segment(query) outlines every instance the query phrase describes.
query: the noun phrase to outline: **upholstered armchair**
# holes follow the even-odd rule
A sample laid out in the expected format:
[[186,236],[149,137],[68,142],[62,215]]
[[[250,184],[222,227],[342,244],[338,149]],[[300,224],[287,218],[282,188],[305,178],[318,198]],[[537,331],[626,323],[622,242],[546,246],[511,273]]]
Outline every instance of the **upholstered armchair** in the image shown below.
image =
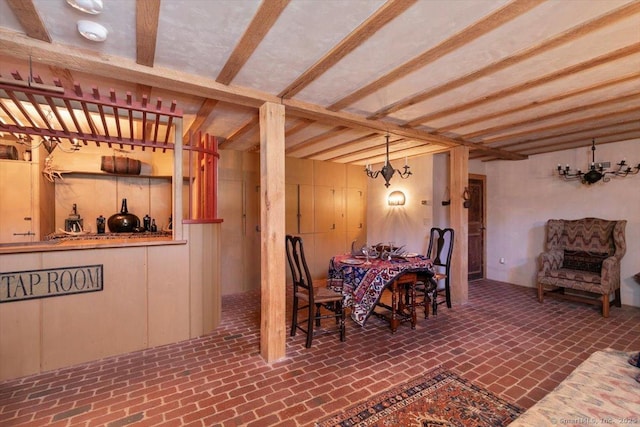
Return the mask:
[[[601,305],[603,317],[609,317],[609,305],[621,306],[620,287],[620,262],[626,251],[625,232],[626,220],[611,221],[597,218],[586,218],[575,220],[549,220],[546,225],[546,237],[545,252],[541,253],[539,259],[539,270],[537,275],[538,297],[539,303],[543,302],[545,294],[552,292],[558,296],[567,299]],[[565,292],[567,288],[578,292]]]

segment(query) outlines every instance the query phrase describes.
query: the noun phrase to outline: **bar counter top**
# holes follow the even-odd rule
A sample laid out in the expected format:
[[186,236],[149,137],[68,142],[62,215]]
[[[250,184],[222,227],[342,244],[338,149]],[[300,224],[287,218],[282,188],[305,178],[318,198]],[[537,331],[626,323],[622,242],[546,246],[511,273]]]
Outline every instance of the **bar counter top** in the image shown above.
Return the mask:
[[57,233],[46,236],[45,240],[34,242],[6,243],[0,244],[0,254],[28,253],[67,250],[80,250],[110,248],[148,246],[162,245],[185,244],[185,240],[173,240],[171,231],[161,231],[159,232],[127,233],[108,233],[98,234],[94,233],[76,234]]

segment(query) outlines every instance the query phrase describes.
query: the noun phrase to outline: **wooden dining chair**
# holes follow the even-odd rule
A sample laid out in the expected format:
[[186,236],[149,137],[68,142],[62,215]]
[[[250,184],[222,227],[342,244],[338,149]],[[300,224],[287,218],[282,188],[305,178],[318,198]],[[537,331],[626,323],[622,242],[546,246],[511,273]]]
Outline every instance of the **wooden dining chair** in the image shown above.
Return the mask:
[[[324,280],[322,285],[316,282],[315,287],[308,268],[304,251],[302,238],[298,236],[286,235],[286,254],[293,281],[293,301],[291,331],[290,335],[295,336],[298,329],[306,333],[306,349],[311,347],[314,334],[314,325],[319,328],[323,319],[334,318],[340,333],[340,340],[345,342],[345,313],[342,293],[329,288]],[[298,311],[306,311],[307,317],[299,320]]]
[[[430,239],[427,251],[426,256],[431,259],[434,267],[434,274],[433,279],[437,285],[433,291],[428,290],[431,286],[422,287],[417,286],[416,291],[420,293],[425,293],[432,292],[431,300],[433,314],[437,314],[438,305],[446,303],[447,307],[451,309],[450,276],[451,260],[454,242],[454,230],[451,228],[442,228],[433,227],[430,231]],[[441,296],[444,292],[444,297]]]

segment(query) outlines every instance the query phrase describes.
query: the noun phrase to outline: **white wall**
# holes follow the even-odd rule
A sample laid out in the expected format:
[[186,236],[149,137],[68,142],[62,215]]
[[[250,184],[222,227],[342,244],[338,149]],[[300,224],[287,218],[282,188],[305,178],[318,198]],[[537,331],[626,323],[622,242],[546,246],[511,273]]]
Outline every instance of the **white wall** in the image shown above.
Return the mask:
[[[433,204],[440,201],[434,201],[433,192],[433,156],[425,156],[408,160],[408,164],[413,175],[406,179],[401,179],[396,173],[390,182],[390,186],[386,189],[384,179],[380,176],[374,180],[368,178],[367,197],[367,240],[369,244],[391,241],[398,245],[406,245],[405,250],[412,252],[425,253],[428,243],[428,234],[433,222]],[[387,197],[392,191],[401,190],[406,195],[406,205],[394,207],[388,205]],[[397,160],[391,162],[395,169],[401,169],[404,165],[404,160]],[[379,170],[383,164],[372,165],[373,170]]]
[[[534,288],[537,268],[537,257],[543,249],[545,236],[544,225],[548,219],[574,219],[592,216],[607,219],[624,219],[628,221],[626,231],[627,252],[621,264],[621,291],[623,304],[640,307],[640,287],[632,277],[640,271],[640,174],[604,183],[600,182],[590,186],[575,182],[565,182],[556,175],[557,163],[569,164],[574,168],[586,169],[591,160],[590,146],[552,153],[535,155],[524,161],[496,161],[490,162],[470,161],[468,172],[487,176],[487,243],[486,278]],[[368,243],[392,240],[400,244],[405,244],[408,250],[425,253],[430,226],[444,227],[449,224],[447,207],[441,205],[448,178],[448,154],[409,159],[409,164],[414,175],[405,180],[393,176],[389,189],[384,188],[384,179],[368,180]],[[631,164],[640,163],[640,138],[628,141],[597,146],[596,161],[617,163],[624,158]],[[404,208],[386,206],[386,195],[397,189],[404,191],[407,196],[407,203]],[[432,206],[421,206],[420,200],[428,200]],[[394,167],[403,166],[403,161],[394,161]],[[505,257],[505,264],[498,263],[501,257]]]
[[[591,160],[591,147],[585,147],[553,153],[536,155],[522,161],[470,162],[470,170],[475,173],[486,173],[487,180],[487,278],[533,287],[535,283],[537,257],[544,247],[545,232],[543,227],[548,219],[576,219],[586,217],[596,217],[613,220],[624,219],[628,221],[626,231],[627,252],[621,263],[621,293],[623,305],[640,306],[640,286],[634,280],[632,276],[640,271],[640,174],[624,178],[612,179],[608,183],[601,182],[588,186],[577,181],[566,182],[559,178],[556,171],[558,163],[586,170]],[[640,163],[640,139],[596,146],[596,163],[609,161],[613,164],[624,158],[632,164]],[[500,257],[505,257],[505,264],[499,264]]]

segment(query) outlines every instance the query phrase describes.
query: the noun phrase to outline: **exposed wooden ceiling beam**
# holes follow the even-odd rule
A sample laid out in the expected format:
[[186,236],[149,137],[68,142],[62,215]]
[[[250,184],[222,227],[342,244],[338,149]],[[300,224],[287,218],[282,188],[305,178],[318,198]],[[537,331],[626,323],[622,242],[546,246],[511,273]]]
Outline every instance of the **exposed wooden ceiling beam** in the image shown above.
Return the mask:
[[317,105],[291,99],[285,100],[258,90],[225,85],[208,78],[158,66],[146,67],[127,59],[108,55],[93,55],[81,50],[58,44],[47,44],[0,28],[0,52],[13,58],[27,60],[32,55],[37,58],[40,64],[66,67],[73,71],[82,71],[91,70],[92,74],[100,77],[111,78],[117,75],[119,80],[135,84],[143,82],[155,88],[193,95],[256,108],[267,102],[283,103],[293,116],[360,129],[370,130],[374,129],[385,133],[389,131],[397,135],[451,147],[462,145],[475,149],[487,150],[504,159],[517,160],[525,159],[526,156],[485,147],[480,144],[430,134],[420,130],[405,128],[388,122],[368,120],[364,116],[343,112],[334,112]]
[[194,120],[183,136],[183,140],[187,142],[189,134],[195,135],[209,118],[218,102],[217,100],[209,99],[205,99],[201,105],[198,111]]
[[515,0],[434,47],[411,60],[401,65],[380,78],[336,102],[327,108],[332,111],[339,111],[367,96],[403,77],[433,62],[456,49],[471,42],[476,39],[521,15],[543,2],[545,0]]
[[259,8],[245,32],[216,79],[217,82],[224,84],[230,84],[274,24],[282,12],[291,0],[266,0],[261,3]]
[[412,95],[385,107],[369,117],[371,119],[379,119],[401,109],[411,106],[479,79],[497,72],[566,44],[613,23],[640,11],[640,3],[632,3],[565,31],[559,35],[523,51],[507,57],[457,79],[448,82],[435,88],[431,88],[418,94]]
[[52,75],[60,81],[63,87],[69,89],[69,90],[73,88],[75,83],[72,73],[69,69],[55,66],[49,66],[49,69]]
[[403,126],[412,127],[456,113],[478,107],[483,104],[505,98],[523,91],[566,77],[571,76],[595,67],[621,59],[634,54],[640,52],[640,41],[589,60],[555,71],[539,78],[527,81],[478,98],[474,100],[415,118],[405,123]]
[[28,36],[45,42],[51,43],[51,38],[43,22],[34,5],[33,0],[7,0],[7,3],[25,31]]
[[278,95],[283,98],[290,98],[294,96],[325,72],[336,64],[347,55],[354,50],[392,20],[404,12],[416,2],[416,0],[388,0],[383,6],[376,10],[373,14],[319,60],[312,66],[303,73],[292,83]]
[[136,61],[138,64],[152,67],[154,64],[160,7],[160,0],[136,0]]

